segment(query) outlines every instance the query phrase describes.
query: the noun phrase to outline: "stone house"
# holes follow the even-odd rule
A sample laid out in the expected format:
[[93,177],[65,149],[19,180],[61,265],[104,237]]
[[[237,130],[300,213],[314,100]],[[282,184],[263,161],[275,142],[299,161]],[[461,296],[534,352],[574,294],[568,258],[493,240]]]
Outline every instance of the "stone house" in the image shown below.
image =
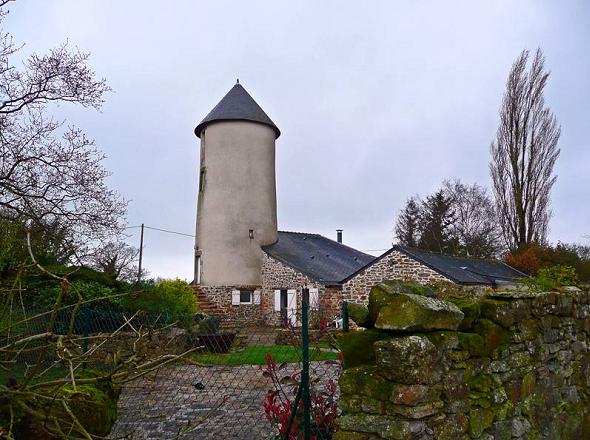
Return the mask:
[[342,301],[367,303],[369,287],[385,279],[412,279],[422,283],[448,281],[460,284],[495,285],[499,280],[509,281],[522,275],[500,262],[456,258],[395,246],[377,258],[343,245],[341,230],[336,241],[314,234],[279,232],[277,222],[275,159],[275,144],[281,133],[277,126],[238,82],[195,128],[195,135],[200,139],[196,233],[194,260],[194,282],[201,311],[222,315],[233,322],[264,322],[277,325],[291,320],[295,322],[301,299],[301,287],[309,287],[313,307],[329,317],[337,315]]
[[432,284],[446,282],[467,286],[482,286],[495,287],[500,284],[511,283],[524,275],[500,261],[449,256],[397,245],[376,258],[342,244],[340,232],[337,242],[317,234],[279,231],[277,243],[262,247],[264,253],[262,266],[261,305],[262,314],[270,324],[282,324],[289,320],[295,321],[301,305],[301,291],[304,286],[310,289],[310,305],[312,309],[320,310],[324,316],[333,317],[338,315],[343,301],[367,304],[370,288],[383,280],[412,280],[422,284]]

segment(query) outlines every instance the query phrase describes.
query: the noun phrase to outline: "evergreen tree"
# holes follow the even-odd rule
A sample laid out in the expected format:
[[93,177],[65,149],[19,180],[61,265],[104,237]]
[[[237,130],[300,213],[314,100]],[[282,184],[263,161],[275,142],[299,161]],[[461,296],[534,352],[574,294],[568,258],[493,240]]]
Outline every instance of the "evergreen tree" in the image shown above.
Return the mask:
[[421,213],[420,201],[416,195],[407,199],[405,207],[401,210],[396,223],[395,230],[395,238],[398,244],[413,247],[417,247],[420,234],[419,229],[419,225]]
[[452,228],[454,223],[455,217],[451,198],[445,195],[444,190],[440,190],[428,197],[422,204],[422,214],[420,217],[420,238],[418,243],[418,247],[435,252],[454,254],[457,249],[457,240],[453,237]]

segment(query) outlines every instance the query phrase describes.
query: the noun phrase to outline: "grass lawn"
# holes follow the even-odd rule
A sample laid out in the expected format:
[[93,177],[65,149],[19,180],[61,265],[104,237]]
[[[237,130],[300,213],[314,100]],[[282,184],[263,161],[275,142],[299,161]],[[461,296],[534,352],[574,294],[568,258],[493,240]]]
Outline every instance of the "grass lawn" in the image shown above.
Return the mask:
[[[298,348],[288,345],[257,345],[248,347],[240,351],[225,353],[201,353],[193,355],[193,360],[202,364],[215,365],[265,365],[265,355],[269,352],[278,363],[293,363],[301,361],[301,352]],[[310,347],[310,359],[313,361],[332,360],[338,358],[338,353],[322,348]]]

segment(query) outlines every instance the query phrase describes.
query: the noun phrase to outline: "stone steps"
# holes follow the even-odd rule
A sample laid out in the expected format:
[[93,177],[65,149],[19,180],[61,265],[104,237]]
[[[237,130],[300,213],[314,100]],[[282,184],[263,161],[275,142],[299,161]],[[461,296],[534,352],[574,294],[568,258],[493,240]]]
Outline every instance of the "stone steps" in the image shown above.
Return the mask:
[[220,316],[224,314],[223,310],[209,299],[206,295],[199,291],[198,287],[194,287],[195,293],[196,293],[199,312],[204,313],[210,315],[216,315]]

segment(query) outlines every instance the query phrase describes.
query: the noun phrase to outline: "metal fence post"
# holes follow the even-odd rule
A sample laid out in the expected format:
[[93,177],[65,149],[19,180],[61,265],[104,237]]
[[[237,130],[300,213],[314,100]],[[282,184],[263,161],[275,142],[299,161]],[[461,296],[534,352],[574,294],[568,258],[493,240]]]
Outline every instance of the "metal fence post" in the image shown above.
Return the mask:
[[304,440],[310,440],[311,434],[311,409],[309,377],[309,295],[309,288],[303,288],[302,291],[302,372],[301,376],[303,397],[304,411],[303,430]]
[[82,366],[83,370],[87,368],[87,363],[86,354],[88,351],[89,326],[90,313],[87,307],[83,306],[81,310],[81,315],[83,330],[83,343],[84,361]]
[[348,305],[347,301],[343,301],[341,305],[341,313],[342,325],[342,329],[345,333],[349,331],[349,322]]

